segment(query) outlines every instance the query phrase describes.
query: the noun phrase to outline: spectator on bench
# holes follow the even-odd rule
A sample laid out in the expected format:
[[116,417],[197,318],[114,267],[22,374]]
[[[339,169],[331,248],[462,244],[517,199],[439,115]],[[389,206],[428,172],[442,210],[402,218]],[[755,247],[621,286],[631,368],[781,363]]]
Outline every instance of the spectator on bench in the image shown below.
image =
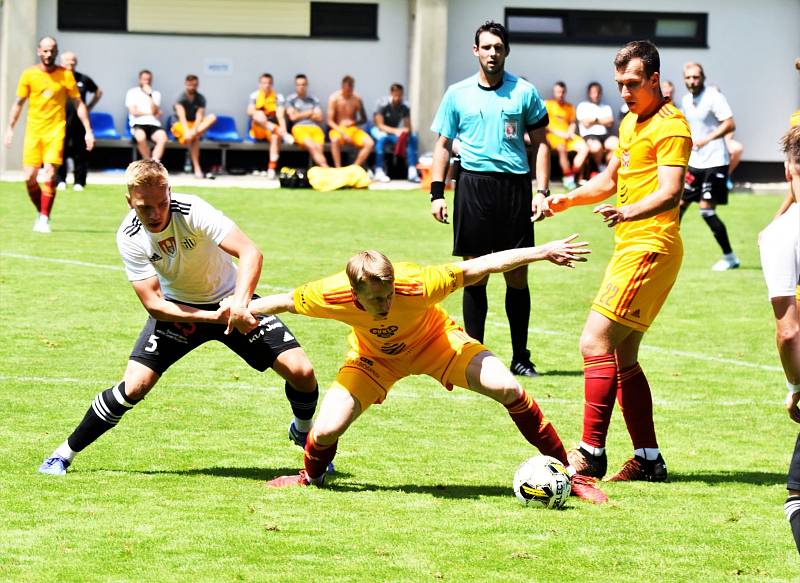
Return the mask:
[[374,147],[374,142],[370,136],[358,126],[366,123],[367,119],[363,102],[359,96],[354,93],[354,78],[348,75],[342,79],[341,89],[331,95],[328,102],[327,121],[331,143],[331,152],[335,167],[342,167],[341,144],[351,144],[359,148],[354,164],[366,167],[367,160]]
[[[81,191],[86,187],[88,168],[88,154],[85,141],[85,130],[72,100],[67,100],[66,109],[66,136],[64,144],[64,162],[57,170],[57,190],[66,190],[67,169],[66,158],[72,158],[74,162],[74,191]],[[61,65],[73,73],[81,99],[86,105],[87,110],[91,111],[98,102],[102,96],[103,92],[90,77],[75,70],[78,60],[74,52],[66,52],[61,55]],[[90,92],[93,98],[87,101],[87,96]]]
[[[576,132],[576,116],[574,106],[565,100],[567,91],[566,84],[562,81],[557,81],[553,87],[553,98],[545,101],[549,119],[549,124],[547,128],[547,139],[551,148],[557,152],[562,173],[564,187],[568,190],[574,189],[576,185],[576,176],[580,176],[588,154],[588,148],[585,142]],[[572,164],[570,164],[568,152],[575,152],[576,154]]]
[[[126,95],[125,104],[129,114],[129,124],[139,152],[143,159],[149,159],[162,160],[168,137],[162,126],[159,118],[162,113],[160,109],[161,93],[152,89],[152,73],[148,70],[141,70],[138,77],[138,86],[129,90]],[[152,140],[155,144],[151,156],[148,140]]]
[[295,92],[286,99],[286,114],[289,120],[293,124],[291,128],[291,134],[295,142],[307,150],[315,165],[323,167],[329,167],[324,154],[325,135],[321,125],[323,121],[323,114],[319,100],[314,96],[308,95],[308,80],[305,74],[297,74],[295,78]]
[[602,102],[602,86],[597,82],[591,82],[587,88],[587,100],[579,103],[576,111],[579,133],[584,140],[594,161],[597,173],[603,171],[615,150],[618,144],[618,139],[609,133],[614,123],[614,116],[612,108],[607,104]]
[[270,142],[269,160],[267,174],[268,179],[275,179],[280,150],[280,142],[288,135],[287,131],[284,113],[284,97],[274,91],[273,84],[273,75],[264,72],[259,79],[259,89],[250,95],[247,111],[252,120],[250,131],[250,135],[253,139]]
[[216,114],[205,114],[206,101],[205,97],[197,91],[199,80],[195,74],[188,74],[185,79],[185,90],[177,99],[173,107],[177,120],[171,125],[171,131],[180,144],[186,145],[190,156],[195,178],[203,178],[204,176],[200,163],[200,140],[203,135],[216,121]]
[[374,125],[369,131],[375,140],[375,179],[382,182],[389,182],[389,177],[385,174],[384,163],[385,145],[390,144],[395,145],[395,156],[405,154],[408,169],[407,174],[408,181],[419,182],[419,178],[416,167],[417,161],[417,135],[411,131],[410,109],[403,99],[404,89],[400,83],[393,83],[390,88],[390,95],[379,100],[373,117]]

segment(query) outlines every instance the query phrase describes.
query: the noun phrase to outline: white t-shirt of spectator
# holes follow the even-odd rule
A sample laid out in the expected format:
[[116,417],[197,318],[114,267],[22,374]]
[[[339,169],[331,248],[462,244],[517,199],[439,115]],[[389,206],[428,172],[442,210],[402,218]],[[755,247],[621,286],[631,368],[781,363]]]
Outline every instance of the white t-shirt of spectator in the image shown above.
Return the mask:
[[[708,86],[697,97],[687,93],[682,99],[680,108],[684,114],[689,124],[693,140],[704,138],[716,129],[720,123],[733,117],[732,111],[725,97],[717,89]],[[724,166],[729,165],[730,157],[723,137],[710,142],[701,148],[692,150],[688,164],[691,167],[700,169]]]
[[221,212],[197,196],[172,193],[170,208],[171,216],[169,224],[162,232],[152,233],[141,223],[133,209],[128,213],[117,232],[117,244],[129,282],[138,281],[157,276],[164,296],[174,300],[196,304],[216,303],[233,293],[236,285],[236,268],[230,255],[218,246],[236,225]]
[[[139,86],[128,90],[126,94],[125,105],[128,110],[133,106],[139,111],[150,111],[152,107],[151,99]],[[129,123],[132,128],[135,125],[147,125],[160,127],[161,123],[156,116],[151,114],[135,116],[129,113]],[[161,92],[153,90],[152,93],[152,102],[160,107],[161,101]]]
[[[576,111],[576,117],[579,122],[582,120],[613,119],[613,109],[608,105],[603,103],[597,104],[590,101],[583,101],[578,104]],[[579,135],[583,137],[590,135],[604,137],[608,135],[608,128],[601,124],[593,124],[587,128],[582,124],[578,122]]]

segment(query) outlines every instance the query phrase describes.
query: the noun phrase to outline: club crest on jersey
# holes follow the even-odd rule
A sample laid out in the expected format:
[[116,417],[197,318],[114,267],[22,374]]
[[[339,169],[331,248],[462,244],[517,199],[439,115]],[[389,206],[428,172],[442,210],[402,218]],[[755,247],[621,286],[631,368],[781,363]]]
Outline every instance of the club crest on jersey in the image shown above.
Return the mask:
[[392,325],[387,327],[373,328],[370,329],[370,333],[379,337],[383,339],[389,338],[395,334],[398,330],[398,326]]
[[175,257],[177,251],[177,247],[176,242],[174,237],[169,237],[169,238],[159,241],[158,244],[162,251],[171,257]]
[[623,167],[627,168],[629,166],[630,160],[631,155],[629,150],[623,150],[622,153],[621,162]]

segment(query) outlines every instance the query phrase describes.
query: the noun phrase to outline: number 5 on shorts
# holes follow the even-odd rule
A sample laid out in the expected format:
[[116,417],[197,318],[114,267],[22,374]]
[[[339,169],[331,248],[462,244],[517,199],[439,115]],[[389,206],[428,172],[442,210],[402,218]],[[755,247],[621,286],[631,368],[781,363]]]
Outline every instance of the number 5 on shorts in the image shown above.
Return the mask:
[[157,342],[158,338],[155,334],[151,334],[148,340],[148,345],[143,349],[147,352],[155,352],[157,348]]

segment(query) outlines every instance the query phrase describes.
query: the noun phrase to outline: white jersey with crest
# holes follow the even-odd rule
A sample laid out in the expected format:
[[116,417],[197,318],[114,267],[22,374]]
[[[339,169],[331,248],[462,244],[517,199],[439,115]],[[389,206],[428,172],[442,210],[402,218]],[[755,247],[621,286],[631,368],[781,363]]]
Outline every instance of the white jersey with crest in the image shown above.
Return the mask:
[[124,219],[117,233],[117,245],[122,258],[128,279],[133,282],[157,276],[164,296],[177,301],[199,304],[216,303],[234,292],[236,281],[236,268],[230,255],[218,246],[236,225],[220,211],[197,196],[184,194],[171,193],[170,222],[162,232],[152,233],[141,223],[132,209]]

